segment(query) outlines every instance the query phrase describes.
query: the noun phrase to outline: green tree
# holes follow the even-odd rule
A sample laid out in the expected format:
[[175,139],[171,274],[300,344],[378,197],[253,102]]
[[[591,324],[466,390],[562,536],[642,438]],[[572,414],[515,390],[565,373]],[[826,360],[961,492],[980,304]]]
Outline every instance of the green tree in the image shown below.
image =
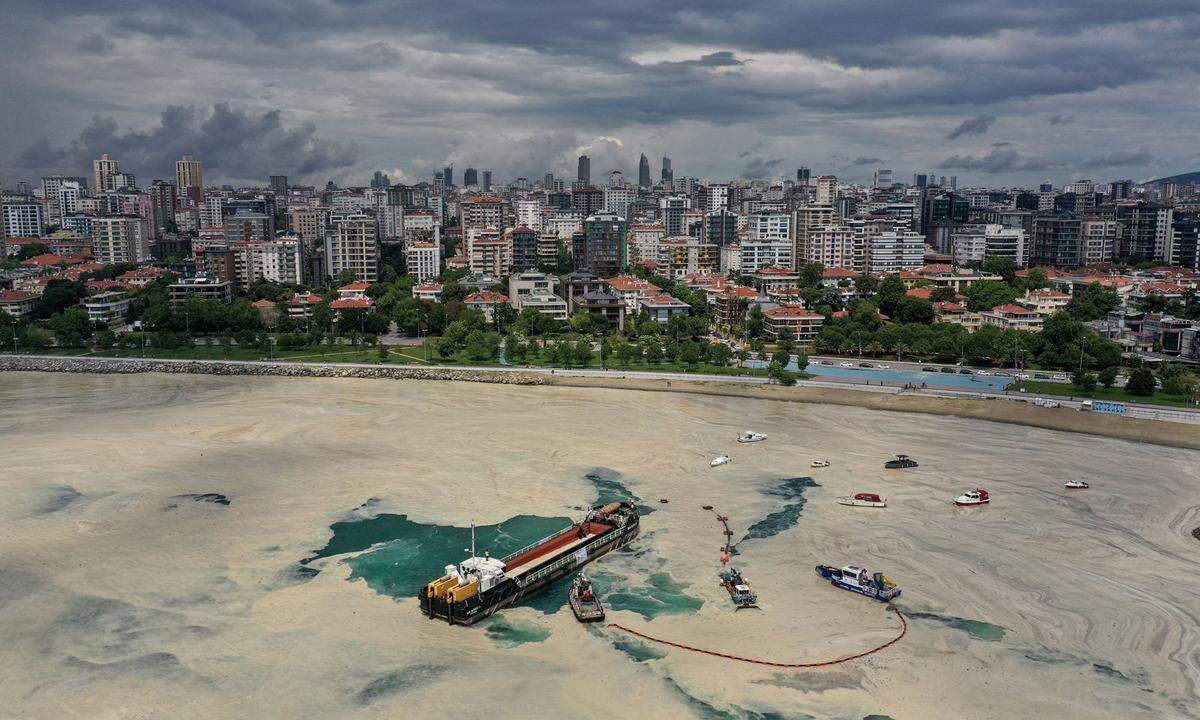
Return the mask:
[[54,315],[47,323],[48,329],[52,331],[58,344],[65,347],[79,347],[91,342],[94,327],[87,314],[82,308],[73,307]]
[[1138,396],[1151,396],[1155,393],[1156,387],[1156,380],[1153,373],[1150,369],[1142,367],[1134,370],[1126,384],[1125,391],[1128,394]]
[[928,324],[933,322],[934,318],[932,302],[919,298],[906,296],[899,301],[893,318],[896,322]]
[[880,285],[878,278],[873,275],[866,274],[854,280],[855,287],[859,294],[865,297],[870,297],[876,294]]
[[1014,260],[1010,258],[1002,256],[992,256],[985,258],[980,269],[986,272],[1000,276],[1005,283],[1013,284],[1016,277],[1017,266]]
[[890,316],[893,315],[901,299],[905,297],[907,290],[905,283],[898,274],[887,275],[880,283],[876,295],[876,304],[880,311]]
[[1098,381],[1106,388],[1111,388],[1114,384],[1119,374],[1119,369],[1115,366],[1109,366],[1098,372]]
[[378,348],[377,354],[380,362],[386,362],[389,358],[389,351],[387,347],[381,344]]
[[732,352],[730,348],[723,343],[720,343],[709,346],[709,363],[722,367],[727,366],[732,356]]
[[1173,395],[1189,396],[1196,391],[1198,380],[1197,375],[1187,370],[1171,373],[1162,380],[1163,391]]
[[656,365],[661,363],[664,355],[661,343],[658,340],[652,339],[646,343],[645,352],[647,362]]
[[1085,393],[1089,393],[1095,389],[1097,384],[1097,374],[1085,371],[1076,371],[1072,373],[1071,380],[1075,388]]
[[974,283],[968,287],[964,293],[967,299],[967,309],[973,312],[988,310],[1000,305],[1009,304],[1015,301],[1019,294],[1018,290],[1005,282],[997,281],[984,281]]
[[807,288],[816,288],[820,286],[825,268],[821,263],[807,263],[801,270],[799,281],[800,287]]
[[795,384],[796,380],[795,375],[791,372],[783,365],[777,362],[772,362],[768,367],[768,379],[772,380],[784,386],[791,386]]
[[806,369],[809,363],[809,359],[807,353],[802,349],[797,349],[795,352],[797,371],[803,373]]

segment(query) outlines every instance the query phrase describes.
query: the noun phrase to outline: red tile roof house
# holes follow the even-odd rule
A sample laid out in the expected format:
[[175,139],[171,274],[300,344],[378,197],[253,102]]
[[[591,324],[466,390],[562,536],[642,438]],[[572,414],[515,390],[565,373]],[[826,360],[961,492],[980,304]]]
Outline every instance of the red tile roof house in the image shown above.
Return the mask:
[[306,319],[311,317],[313,307],[323,301],[323,298],[315,293],[308,291],[294,294],[287,302],[289,317],[294,318]]
[[822,314],[810,311],[798,306],[786,305],[770,309],[765,312],[765,321],[764,328],[768,334],[774,338],[778,338],[781,332],[786,331],[790,332],[794,340],[801,342],[811,342],[816,338],[825,319]]
[[1005,329],[1015,329],[1031,331],[1040,331],[1043,324],[1043,316],[1036,311],[1023,306],[1010,304],[998,306],[989,311],[981,312],[982,323],[986,325],[993,325]]
[[24,317],[34,313],[40,295],[32,292],[16,290],[0,291],[0,311],[5,312],[14,317]]
[[483,290],[466,296],[463,301],[466,306],[475,308],[481,310],[489,323],[494,320],[494,307],[508,303],[508,297],[501,293],[490,290]]

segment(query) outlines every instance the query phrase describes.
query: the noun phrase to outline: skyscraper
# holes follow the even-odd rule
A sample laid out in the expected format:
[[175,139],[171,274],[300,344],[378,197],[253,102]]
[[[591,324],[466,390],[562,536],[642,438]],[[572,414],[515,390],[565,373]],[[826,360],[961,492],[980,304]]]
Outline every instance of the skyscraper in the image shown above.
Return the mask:
[[390,179],[384,172],[376,170],[378,171],[374,171],[373,176],[370,183],[370,187],[375,188],[387,188],[390,184]]
[[103,192],[106,187],[106,181],[109,176],[120,172],[120,166],[118,161],[110,159],[109,155],[105,153],[98,159],[93,161],[93,179],[94,183],[93,187],[95,192]]
[[270,188],[275,195],[278,203],[278,198],[286,196],[288,189],[288,179],[286,175],[270,175],[269,180]]
[[485,169],[481,171],[481,189],[486,192],[490,191],[492,183],[492,171],[489,169]]
[[810,182],[811,178],[811,170],[805,166],[801,166],[797,171],[797,181],[799,184],[807,186]]
[[577,170],[577,182],[585,186],[590,185],[590,158],[586,155],[582,155],[578,157]]
[[649,163],[647,158],[644,153],[640,156],[639,165],[639,187],[646,188],[651,186]]
[[184,155],[182,159],[176,162],[176,184],[179,195],[190,197],[196,205],[203,201],[203,164],[192,155]]
[[673,172],[671,159],[667,156],[663,156],[662,160],[661,179],[664,183],[673,181]]
[[443,181],[446,187],[450,187],[454,185],[453,178],[453,165],[443,168]]
[[473,186],[479,186],[478,177],[478,173],[476,169],[472,167],[468,167],[464,172],[463,177],[463,184],[468,187]]
[[828,205],[833,203],[837,196],[837,178],[834,176],[819,176],[816,181],[816,204],[824,205]]

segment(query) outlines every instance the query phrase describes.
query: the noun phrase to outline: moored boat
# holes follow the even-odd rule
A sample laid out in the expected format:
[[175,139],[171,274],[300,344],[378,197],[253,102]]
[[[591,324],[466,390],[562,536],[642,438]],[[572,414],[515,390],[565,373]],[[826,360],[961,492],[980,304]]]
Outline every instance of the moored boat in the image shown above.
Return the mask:
[[1065,488],[1069,490],[1083,489],[1087,489],[1091,486],[1087,482],[1079,480],[1074,480],[1065,482]]
[[457,565],[447,565],[443,576],[427,584],[418,594],[421,612],[432,619],[444,619],[451,624],[470,625],[545,588],[552,583],[612,550],[626,545],[638,535],[639,515],[635,505],[627,501],[594,506],[582,521],[529,545],[503,558],[479,557],[475,553],[473,528],[471,556]]
[[585,575],[580,574],[573,583],[569,591],[568,600],[574,614],[579,622],[596,622],[601,621],[606,617],[603,607],[595,594],[590,581]]
[[903,454],[898,454],[893,460],[886,461],[884,465],[885,469],[901,469],[918,467],[918,463],[907,455]]
[[809,466],[812,468],[823,468],[830,467],[831,464],[829,460],[825,459],[814,459]]
[[864,568],[858,566],[850,565],[839,568],[825,565],[816,565],[816,572],[829,581],[836,587],[865,595],[882,602],[887,602],[899,596],[902,592],[892,581],[880,573],[871,574]]
[[715,467],[730,463],[731,458],[728,455],[722,455],[717,457],[710,462],[710,467]]
[[766,440],[767,436],[764,434],[752,431],[745,431],[738,437],[737,441],[740,443],[752,443]]
[[859,507],[867,507],[880,508],[888,506],[886,500],[877,494],[873,493],[857,493],[852,496],[843,496],[836,498],[837,502],[843,505]]
[[963,493],[954,499],[954,504],[960,506],[972,506],[986,504],[990,503],[990,497],[988,491],[980,489],[975,489]]
[[746,579],[736,568],[730,567],[729,569],[721,573],[721,583],[727,590],[736,606],[736,611],[745,608],[756,607],[757,597],[750,588]]

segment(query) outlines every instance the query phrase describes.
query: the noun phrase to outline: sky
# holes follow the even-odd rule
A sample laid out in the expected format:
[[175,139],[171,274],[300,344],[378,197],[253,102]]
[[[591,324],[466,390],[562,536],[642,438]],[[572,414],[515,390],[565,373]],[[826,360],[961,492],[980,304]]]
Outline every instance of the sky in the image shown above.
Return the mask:
[[1076,180],[1148,179],[1200,169],[1197,112],[1200,108],[1200,4],[1194,0],[960,0],[692,2],[612,0],[602,3],[515,0],[415,2],[388,0],[108,0],[0,0],[0,186],[55,173],[90,175],[91,160],[106,151],[145,185],[155,178],[173,178],[173,162],[186,152],[204,161],[207,183],[266,184],[268,174],[286,173],[294,182],[366,185],[374,169],[386,171],[394,182],[430,181],[435,168],[490,168],[497,182],[547,173],[573,180],[577,155],[589,154],[594,183],[615,169],[636,180],[638,156],[645,152],[657,179],[662,155],[671,156],[676,174],[717,180],[792,178],[800,165],[851,181],[869,180],[875,168],[891,168],[899,181],[917,172],[958,176],[959,184],[996,187]]

